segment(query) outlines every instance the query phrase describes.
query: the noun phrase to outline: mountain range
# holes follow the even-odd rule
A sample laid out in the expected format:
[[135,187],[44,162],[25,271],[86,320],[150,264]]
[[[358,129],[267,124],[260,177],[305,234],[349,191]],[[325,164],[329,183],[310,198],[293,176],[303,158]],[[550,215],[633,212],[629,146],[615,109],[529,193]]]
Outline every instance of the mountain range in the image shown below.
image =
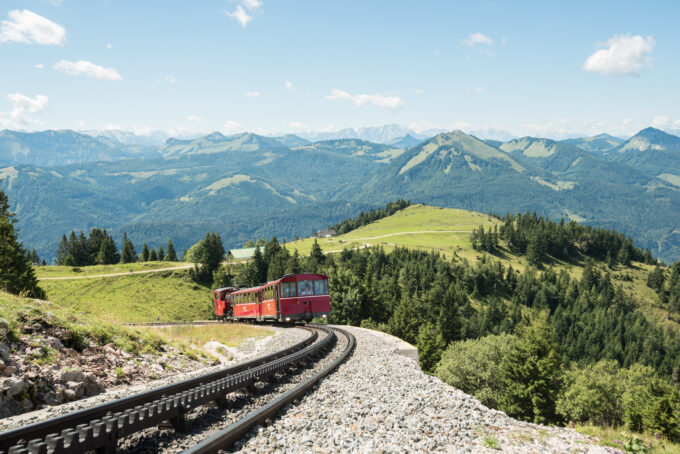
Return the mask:
[[221,234],[227,248],[239,246],[249,239],[276,234],[287,239],[303,236],[371,207],[399,198],[432,204],[501,214],[529,210],[557,219],[562,218],[624,231],[663,260],[680,260],[680,138],[650,127],[626,140],[606,135],[557,141],[533,137],[511,138],[505,141],[482,138],[459,131],[444,132],[424,139],[399,129],[387,128],[380,139],[390,143],[378,143],[357,137],[314,141],[295,135],[269,137],[248,133],[227,136],[217,132],[191,139],[168,138],[161,146],[125,143],[109,136],[92,136],[71,131],[47,131],[32,133],[0,131],[0,185],[8,194],[18,218],[21,240],[42,256],[52,258],[61,235],[73,229],[107,228],[120,237],[125,230],[136,244],[146,240],[151,247],[172,238],[179,249],[187,248],[211,229]]

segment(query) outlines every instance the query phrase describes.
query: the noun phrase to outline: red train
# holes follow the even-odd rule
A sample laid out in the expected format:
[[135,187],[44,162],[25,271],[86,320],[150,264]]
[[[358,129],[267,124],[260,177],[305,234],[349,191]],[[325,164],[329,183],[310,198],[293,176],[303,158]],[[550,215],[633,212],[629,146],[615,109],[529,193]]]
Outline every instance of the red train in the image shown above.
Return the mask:
[[253,288],[241,289],[230,287],[217,289],[213,291],[214,308],[216,317],[221,320],[244,320],[289,322],[300,321],[310,321],[314,318],[327,318],[330,313],[330,301],[328,287],[328,277],[320,274],[303,273],[286,275],[282,278]]

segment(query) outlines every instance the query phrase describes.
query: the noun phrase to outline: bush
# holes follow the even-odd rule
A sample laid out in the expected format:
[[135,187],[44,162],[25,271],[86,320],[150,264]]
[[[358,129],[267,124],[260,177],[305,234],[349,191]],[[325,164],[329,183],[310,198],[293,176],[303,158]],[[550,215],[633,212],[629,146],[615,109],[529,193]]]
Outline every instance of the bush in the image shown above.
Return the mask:
[[500,365],[504,356],[509,352],[516,340],[516,336],[505,334],[487,336],[479,339],[454,342],[445,350],[436,369],[436,375],[448,384],[476,397],[483,404],[492,408],[498,408],[504,391]]
[[579,369],[574,367],[565,374],[565,381],[563,389],[556,403],[557,412],[566,418],[577,422],[594,424],[607,427],[614,427],[621,424],[623,416],[623,398],[625,373],[621,371],[616,361],[605,360],[585,369]]

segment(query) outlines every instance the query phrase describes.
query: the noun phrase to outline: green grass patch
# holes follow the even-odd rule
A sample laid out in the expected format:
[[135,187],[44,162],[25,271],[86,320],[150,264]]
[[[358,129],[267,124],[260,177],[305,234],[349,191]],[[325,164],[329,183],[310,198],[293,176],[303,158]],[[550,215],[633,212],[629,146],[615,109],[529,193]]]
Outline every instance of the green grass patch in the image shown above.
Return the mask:
[[139,262],[123,264],[103,265],[99,265],[78,267],[49,265],[35,267],[36,274],[38,278],[66,277],[78,277],[102,275],[118,273],[125,273],[166,268],[171,268],[188,265],[188,263],[184,262],[155,261],[153,262]]
[[50,300],[59,305],[85,314],[91,318],[111,323],[172,321],[199,320],[212,318],[212,308],[209,288],[197,284],[189,278],[187,271],[183,270],[92,279],[58,280],[42,281],[40,285],[46,292]]
[[671,442],[664,439],[655,437],[654,434],[643,434],[635,433],[619,428],[618,429],[601,427],[592,425],[577,425],[575,428],[578,432],[599,439],[599,445],[613,447],[626,452],[644,452],[652,454],[680,454],[680,444]]

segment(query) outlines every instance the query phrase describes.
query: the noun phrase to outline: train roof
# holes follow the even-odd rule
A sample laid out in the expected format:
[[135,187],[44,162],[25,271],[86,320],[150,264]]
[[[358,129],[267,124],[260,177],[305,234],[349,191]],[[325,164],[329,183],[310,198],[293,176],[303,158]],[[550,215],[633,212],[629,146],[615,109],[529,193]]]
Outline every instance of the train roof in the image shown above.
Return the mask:
[[328,279],[326,275],[314,273],[298,273],[296,274],[288,274],[279,279],[262,284],[258,286],[238,290],[233,292],[232,294],[236,294],[247,293],[259,290],[273,284],[276,284],[283,281],[287,282],[292,281],[296,281],[303,280],[311,278],[315,278]]

